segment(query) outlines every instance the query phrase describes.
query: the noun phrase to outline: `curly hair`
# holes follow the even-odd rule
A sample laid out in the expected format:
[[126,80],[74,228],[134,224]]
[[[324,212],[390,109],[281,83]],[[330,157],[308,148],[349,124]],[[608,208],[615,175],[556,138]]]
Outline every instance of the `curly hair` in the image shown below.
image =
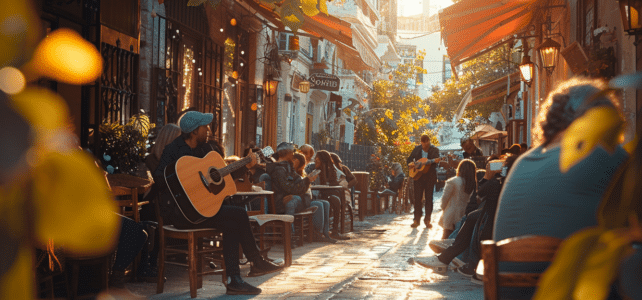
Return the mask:
[[581,116],[589,109],[598,106],[608,106],[620,109],[613,93],[602,93],[607,90],[607,84],[602,80],[577,77],[560,83],[548,96],[540,108],[537,125],[540,125],[533,130],[534,143],[546,146],[550,143],[557,134],[565,130],[573,121]]
[[316,157],[321,161],[321,165],[315,165],[315,168],[321,170],[319,177],[321,184],[327,184],[335,186],[338,185],[336,170],[334,163],[329,152],[324,150],[320,150],[316,152]]
[[472,193],[475,188],[477,184],[476,175],[476,165],[472,160],[468,159],[463,159],[459,164],[455,175],[464,179],[464,193],[468,194]]

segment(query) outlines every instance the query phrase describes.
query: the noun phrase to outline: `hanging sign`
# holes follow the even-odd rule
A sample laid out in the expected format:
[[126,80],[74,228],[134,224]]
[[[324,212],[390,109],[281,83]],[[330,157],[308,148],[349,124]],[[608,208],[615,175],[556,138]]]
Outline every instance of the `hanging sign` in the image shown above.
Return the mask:
[[309,78],[310,84],[310,89],[316,89],[328,91],[339,91],[340,79],[335,75],[324,73],[312,73]]

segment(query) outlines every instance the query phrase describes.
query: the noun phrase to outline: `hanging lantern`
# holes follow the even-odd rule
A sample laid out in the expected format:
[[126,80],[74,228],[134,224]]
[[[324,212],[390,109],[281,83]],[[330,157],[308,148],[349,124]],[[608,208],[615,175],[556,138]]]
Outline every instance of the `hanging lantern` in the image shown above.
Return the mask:
[[520,70],[521,79],[530,87],[532,81],[533,75],[534,63],[530,60],[530,56],[526,53],[523,57],[522,62],[519,66]]
[[232,18],[230,21],[230,25],[235,26],[237,25],[237,22],[235,18]]
[[266,95],[270,97],[276,94],[277,88],[278,88],[279,80],[275,79],[270,77],[264,81],[264,84]]
[[623,26],[624,31],[631,35],[636,35],[642,32],[642,23],[640,19],[640,11],[642,8],[642,0],[620,0],[619,5]]
[[547,38],[538,48],[542,62],[543,67],[546,69],[547,73],[551,74],[553,71],[556,65],[560,47],[560,44],[556,42],[550,38]]
[[305,79],[303,79],[299,84],[299,91],[302,93],[308,93],[310,89],[310,82]]
[[297,51],[300,49],[299,44],[299,37],[295,35],[290,35],[292,36],[289,36],[288,50],[291,51]]

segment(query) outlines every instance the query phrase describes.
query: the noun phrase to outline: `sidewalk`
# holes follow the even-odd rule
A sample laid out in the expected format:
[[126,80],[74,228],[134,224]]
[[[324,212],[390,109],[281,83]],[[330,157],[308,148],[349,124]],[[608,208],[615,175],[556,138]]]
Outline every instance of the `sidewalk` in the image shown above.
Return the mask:
[[[354,232],[349,234],[353,239],[335,244],[312,243],[293,249],[293,265],[280,272],[252,278],[243,278],[251,284],[260,287],[263,291],[259,296],[225,296],[225,288],[218,275],[204,276],[203,287],[198,290],[198,299],[224,298],[235,299],[483,299],[482,286],[470,282],[469,278],[450,270],[446,276],[435,274],[429,269],[407,263],[408,258],[421,254],[425,255],[432,254],[432,250],[427,246],[430,239],[439,239],[442,233],[437,221],[441,213],[439,209],[439,198],[442,193],[435,193],[435,207],[432,218],[433,229],[429,230],[423,225],[415,229],[411,228],[412,214],[385,214],[368,217],[362,222],[355,221]],[[126,286],[133,293],[153,299],[190,299],[187,270],[177,266],[168,265],[166,273],[167,280],[164,293],[155,295],[156,284],[144,283],[131,283]],[[282,248],[275,246],[269,253],[270,258],[282,258]],[[244,277],[249,271],[249,266],[241,266],[241,273]]]

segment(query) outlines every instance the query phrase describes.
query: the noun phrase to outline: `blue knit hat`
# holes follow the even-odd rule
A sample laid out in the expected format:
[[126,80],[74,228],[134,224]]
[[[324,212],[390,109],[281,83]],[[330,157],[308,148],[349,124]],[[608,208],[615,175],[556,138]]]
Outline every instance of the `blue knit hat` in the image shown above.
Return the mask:
[[179,119],[178,123],[180,128],[182,132],[186,133],[190,133],[197,129],[200,126],[207,125],[211,123],[213,119],[213,113],[203,113],[196,111],[188,111]]

